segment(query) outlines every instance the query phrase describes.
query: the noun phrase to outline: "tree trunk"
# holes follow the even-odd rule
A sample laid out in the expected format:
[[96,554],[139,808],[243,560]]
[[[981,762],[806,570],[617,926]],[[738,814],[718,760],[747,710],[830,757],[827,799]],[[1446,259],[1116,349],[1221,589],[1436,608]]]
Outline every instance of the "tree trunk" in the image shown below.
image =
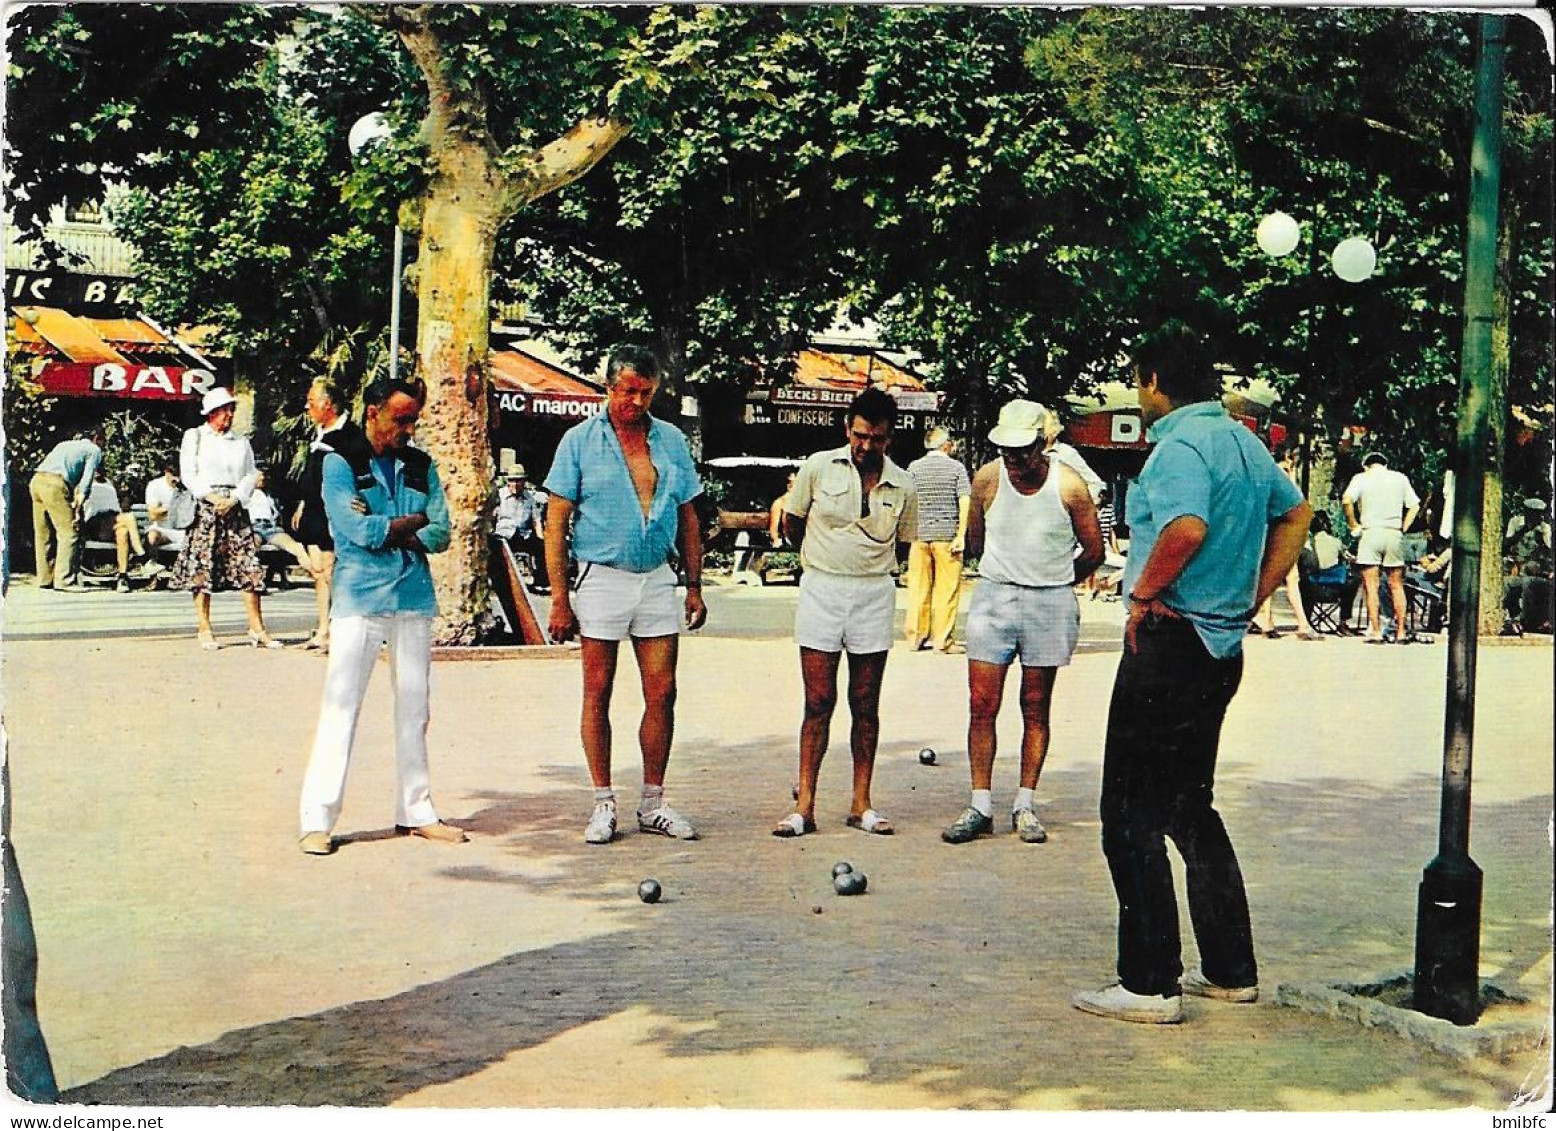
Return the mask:
[[1498,635],[1505,622],[1504,597],[1506,579],[1503,556],[1503,535],[1505,527],[1504,487],[1508,413],[1507,392],[1510,364],[1511,268],[1519,213],[1516,201],[1504,199],[1498,242],[1487,412],[1489,427],[1487,461],[1483,490],[1479,621],[1478,630],[1481,635]]
[[437,166],[425,200],[419,256],[417,372],[428,384],[428,397],[417,438],[437,462],[449,505],[451,536],[449,551],[431,558],[440,613],[434,639],[441,644],[475,644],[488,634],[490,591],[487,571],[493,468],[488,437],[486,372],[489,332],[490,267],[504,203],[503,179],[486,147],[449,138],[436,154]]

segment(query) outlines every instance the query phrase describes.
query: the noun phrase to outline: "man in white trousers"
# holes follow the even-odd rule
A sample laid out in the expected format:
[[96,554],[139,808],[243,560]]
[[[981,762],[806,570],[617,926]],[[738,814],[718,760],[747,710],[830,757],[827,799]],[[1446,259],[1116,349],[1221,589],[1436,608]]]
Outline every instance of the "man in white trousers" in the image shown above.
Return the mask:
[[331,831],[340,811],[358,717],[380,647],[387,642],[394,685],[397,782],[395,832],[442,843],[464,843],[465,833],[440,821],[431,801],[426,740],[432,625],[437,609],[427,555],[446,550],[450,536],[447,506],[435,464],[427,454],[410,446],[427,392],[422,381],[379,381],[364,391],[363,440],[337,448],[324,459],[322,496],[335,543],[329,662],[321,713],[300,800],[301,851],[312,856],[335,852]]

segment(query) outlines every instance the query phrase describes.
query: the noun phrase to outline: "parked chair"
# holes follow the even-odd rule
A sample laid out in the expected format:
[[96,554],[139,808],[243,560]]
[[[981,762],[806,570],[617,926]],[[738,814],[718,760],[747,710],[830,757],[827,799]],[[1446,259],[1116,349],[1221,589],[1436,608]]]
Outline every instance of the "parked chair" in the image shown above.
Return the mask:
[[1301,578],[1299,583],[1305,611],[1309,621],[1317,631],[1343,635],[1352,631],[1348,623],[1350,611],[1354,605],[1359,579],[1347,562],[1341,561],[1329,569],[1314,571]]

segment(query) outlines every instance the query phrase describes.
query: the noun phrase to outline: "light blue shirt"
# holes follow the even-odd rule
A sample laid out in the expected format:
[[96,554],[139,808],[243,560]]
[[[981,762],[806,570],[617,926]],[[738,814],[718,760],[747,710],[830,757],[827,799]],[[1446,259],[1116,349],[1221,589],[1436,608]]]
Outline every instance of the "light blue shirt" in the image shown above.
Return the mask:
[[[429,465],[426,493],[407,485],[404,463],[373,458],[369,462],[372,484],[359,486],[345,457],[332,452],[324,461],[322,495],[335,545],[332,602],[332,617],[389,616],[402,613],[435,616],[438,611],[427,555],[448,549],[450,530],[446,500],[435,463]],[[385,546],[392,518],[424,512],[430,522],[414,535],[425,552]],[[350,504],[358,497],[367,503],[368,514],[360,514]]]
[[1153,423],[1146,436],[1155,446],[1126,496],[1131,542],[1124,582],[1125,593],[1133,590],[1163,528],[1179,517],[1196,516],[1207,524],[1206,539],[1176,579],[1159,594],[1162,602],[1191,621],[1207,651],[1219,659],[1239,653],[1251,614],[1270,524],[1303,502],[1302,496],[1251,430],[1232,419],[1218,402],[1205,401],[1178,408]]
[[91,484],[102,459],[102,451],[89,439],[66,440],[58,444],[49,452],[37,469],[38,473],[52,473],[62,476],[72,492],[85,494]]
[[648,444],[657,479],[651,506],[645,516],[620,443],[605,411],[571,428],[562,438],[544,489],[575,504],[572,556],[580,562],[600,564],[636,573],[647,573],[667,563],[677,540],[680,507],[700,495],[703,490],[685,436],[675,427],[649,416]]

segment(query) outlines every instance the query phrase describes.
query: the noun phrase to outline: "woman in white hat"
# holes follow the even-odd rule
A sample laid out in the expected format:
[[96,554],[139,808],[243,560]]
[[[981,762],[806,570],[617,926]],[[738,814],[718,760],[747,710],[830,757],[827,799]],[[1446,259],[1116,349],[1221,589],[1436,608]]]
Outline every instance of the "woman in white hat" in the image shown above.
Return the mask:
[[268,635],[262,619],[260,597],[265,579],[245,505],[254,488],[257,475],[254,454],[247,439],[232,432],[236,400],[229,389],[217,387],[205,394],[201,407],[206,423],[185,431],[180,448],[180,471],[183,482],[196,501],[195,517],[170,575],[171,587],[193,591],[200,647],[208,651],[218,648],[210,622],[211,592],[235,589],[243,591],[247,612],[249,642],[256,647],[278,648],[282,645]]

